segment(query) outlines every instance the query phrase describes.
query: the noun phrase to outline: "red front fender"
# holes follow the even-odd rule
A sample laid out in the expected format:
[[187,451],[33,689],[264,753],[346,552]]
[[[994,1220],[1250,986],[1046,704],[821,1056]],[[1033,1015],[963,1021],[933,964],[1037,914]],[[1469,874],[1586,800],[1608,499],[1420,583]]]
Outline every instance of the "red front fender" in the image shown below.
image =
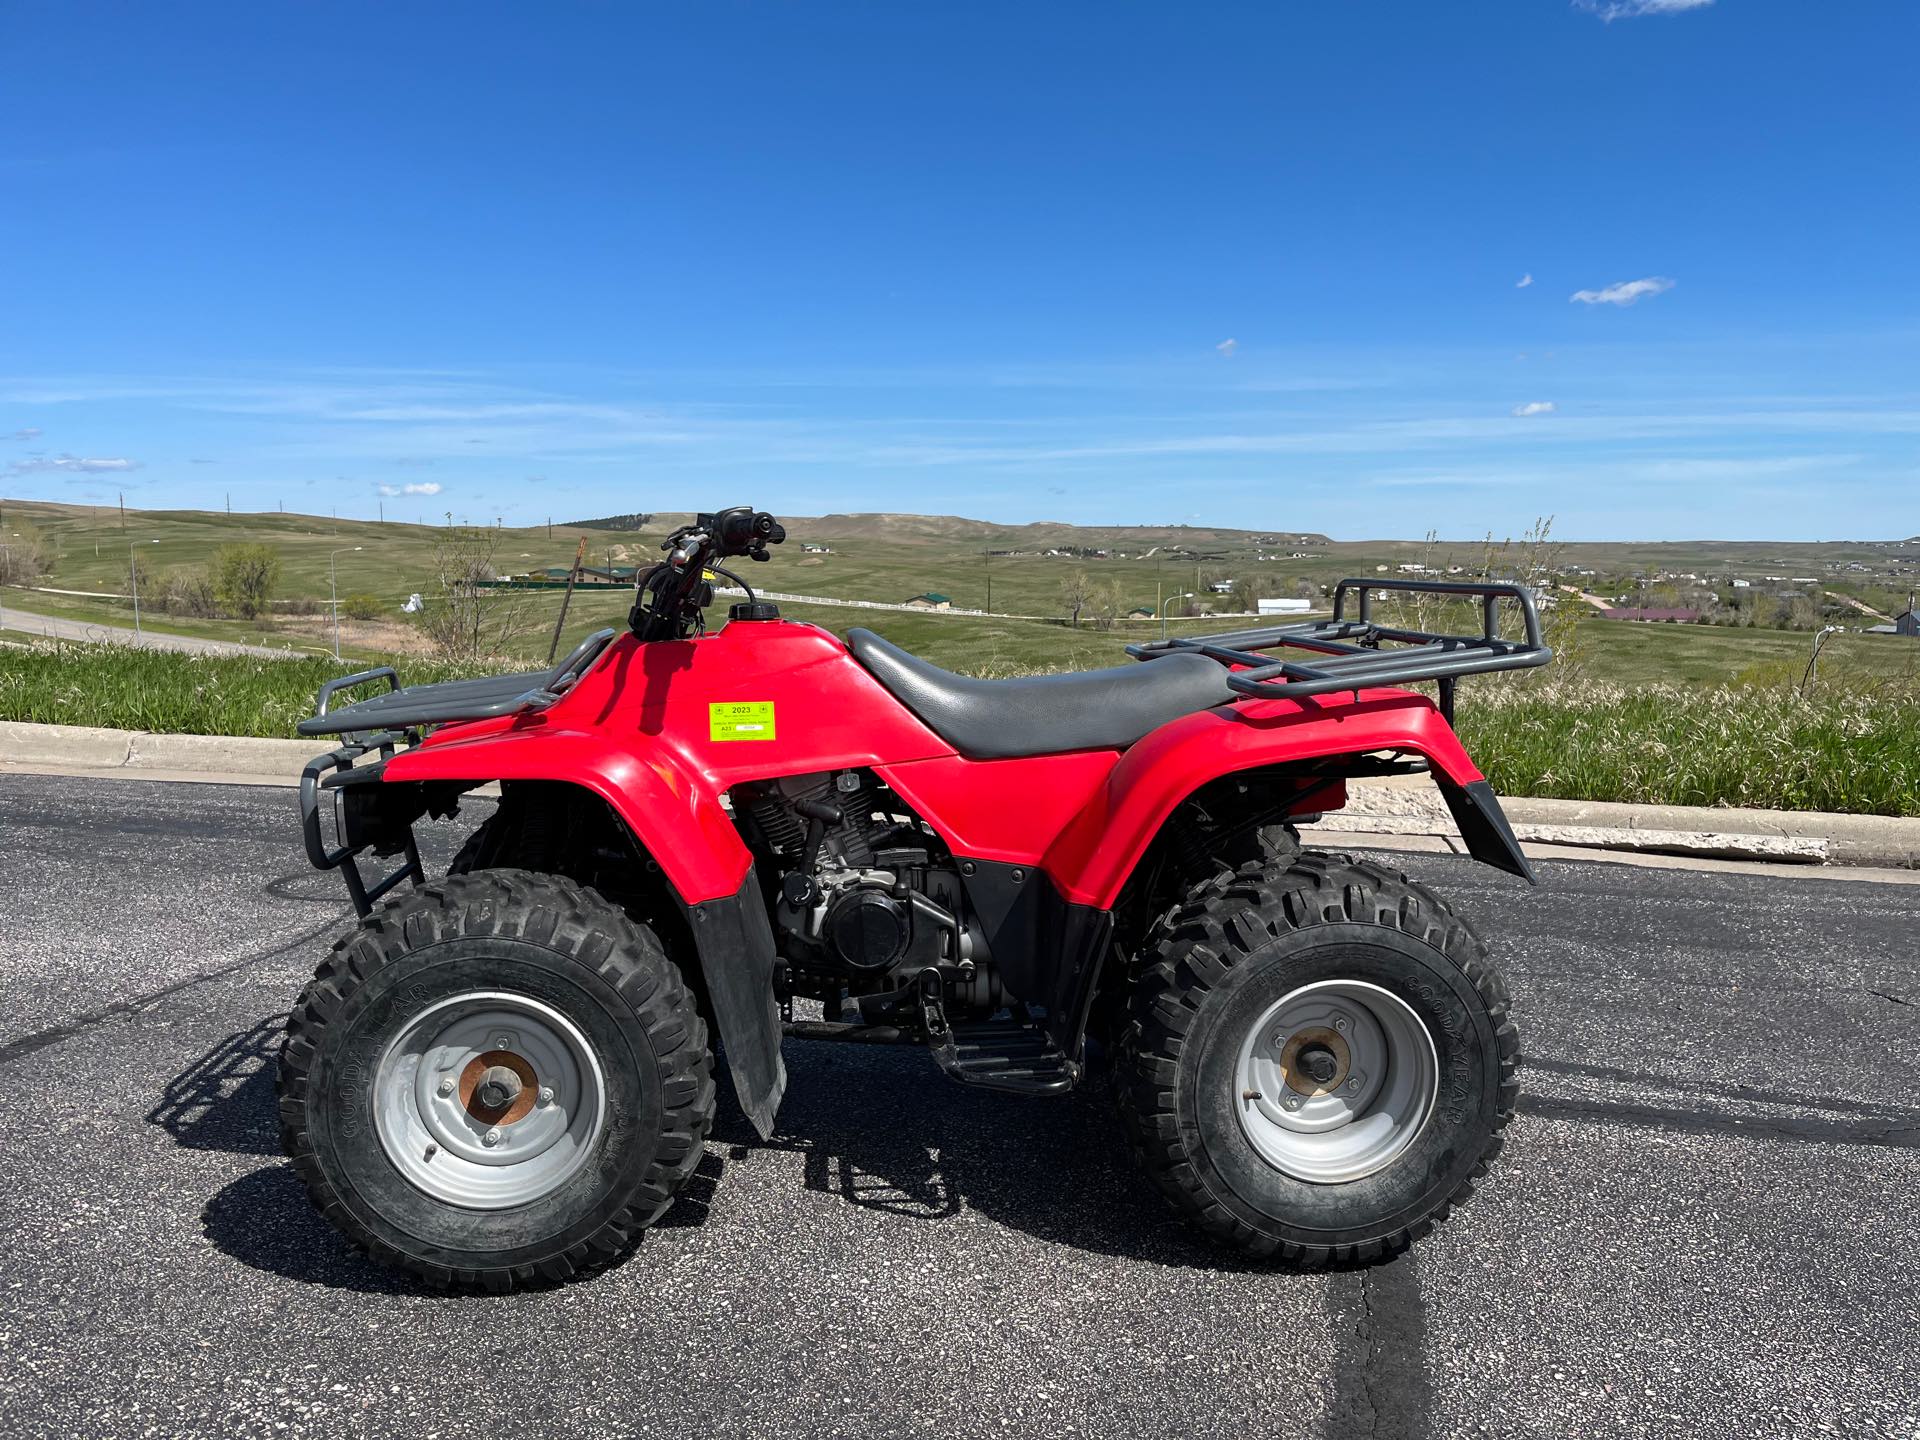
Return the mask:
[[1362,691],[1359,698],[1245,702],[1192,714],[1156,730],[1122,754],[1103,787],[1048,848],[1043,864],[1066,900],[1103,909],[1111,908],[1144,852],[1174,808],[1209,781],[1234,772],[1319,759],[1333,755],[1391,751],[1424,755],[1448,796],[1485,782],[1446,721],[1426,697],[1403,690]]
[[423,746],[396,754],[382,774],[386,782],[557,780],[580,785],[603,798],[657,863],[685,905],[729,898],[738,892],[751,865],[751,856],[712,789],[700,784],[667,746],[637,738],[616,746],[596,734],[533,723]]

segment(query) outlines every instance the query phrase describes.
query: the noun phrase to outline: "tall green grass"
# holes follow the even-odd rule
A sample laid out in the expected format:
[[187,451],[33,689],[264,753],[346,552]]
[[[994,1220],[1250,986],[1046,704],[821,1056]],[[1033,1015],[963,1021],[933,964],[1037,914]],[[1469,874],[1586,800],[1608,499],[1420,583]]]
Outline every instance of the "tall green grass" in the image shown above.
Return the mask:
[[[278,659],[199,655],[105,645],[31,643],[0,645],[0,719],[175,733],[292,737],[296,723],[312,713],[316,692],[325,681],[352,669],[325,658]],[[399,668],[408,683],[461,677],[475,672],[410,660]]]
[[[1896,680],[1824,682],[1808,699],[1770,672],[1753,684],[1628,686],[1547,674],[1525,684],[1487,678],[1462,687],[1458,718],[1461,737],[1498,790],[1511,794],[1590,800],[1777,808],[1920,816],[1920,685]],[[341,671],[330,659],[266,659],[198,656],[118,647],[0,643],[0,719],[183,733],[291,736],[322,682]],[[475,673],[417,660],[398,661],[403,680],[414,684]],[[945,657],[956,668],[1005,673],[992,654]]]
[[1569,681],[1514,685],[1480,684],[1462,689],[1457,719],[1459,735],[1497,790],[1510,794],[1587,800],[1769,808],[1905,816],[1920,816],[1920,688],[1894,684],[1830,685],[1804,698],[1787,685],[1627,686]]

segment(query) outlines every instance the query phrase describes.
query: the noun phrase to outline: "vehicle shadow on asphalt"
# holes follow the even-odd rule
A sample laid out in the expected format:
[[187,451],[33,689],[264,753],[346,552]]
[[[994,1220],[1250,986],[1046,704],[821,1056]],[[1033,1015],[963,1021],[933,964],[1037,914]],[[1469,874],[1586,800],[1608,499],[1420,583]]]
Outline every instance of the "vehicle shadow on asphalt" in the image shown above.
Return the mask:
[[[955,1086],[913,1047],[853,1047],[795,1041],[784,1047],[791,1080],[774,1137],[761,1142],[729,1096],[724,1102],[697,1172],[655,1228],[702,1226],[729,1169],[753,1167],[777,1151],[800,1156],[805,1188],[900,1223],[938,1225],[971,1213],[1051,1243],[1149,1263],[1226,1272],[1272,1268],[1217,1248],[1187,1231],[1134,1170],[1104,1082],[1097,1078],[1063,1100],[1030,1100]],[[1534,1093],[1522,1097],[1522,1112],[1538,1116],[1802,1142],[1920,1146],[1920,1110],[1704,1083],[1543,1058],[1525,1066],[1536,1080],[1562,1076],[1630,1082],[1641,1104]],[[382,1292],[412,1290],[413,1282],[354,1256],[312,1207],[292,1168],[276,1163],[239,1178],[210,1199],[203,1216],[207,1236],[219,1249],[246,1264],[303,1282]],[[285,1017],[276,1014],[228,1037],[169,1080],[147,1118],[187,1148],[261,1157],[279,1155],[272,1075]],[[1779,1108],[1771,1114],[1721,1109],[1729,1101]]]
[[[702,1162],[655,1230],[703,1225],[726,1171],[778,1150],[802,1156],[805,1188],[908,1223],[950,1221],[968,1210],[1052,1242],[1150,1262],[1222,1270],[1262,1268],[1191,1236],[1132,1169],[1105,1087],[1097,1082],[1060,1101],[1026,1100],[955,1086],[916,1048],[865,1049],[798,1042],[785,1047],[791,1080],[775,1137],[760,1142],[729,1094],[724,1100]],[[209,1199],[202,1217],[208,1240],[244,1264],[303,1282],[381,1292],[413,1290],[413,1282],[357,1257],[313,1209],[298,1176],[283,1162],[243,1175]],[[146,1118],[186,1148],[261,1157],[280,1154],[273,1074],[286,1016],[273,1015],[227,1037],[168,1081]]]

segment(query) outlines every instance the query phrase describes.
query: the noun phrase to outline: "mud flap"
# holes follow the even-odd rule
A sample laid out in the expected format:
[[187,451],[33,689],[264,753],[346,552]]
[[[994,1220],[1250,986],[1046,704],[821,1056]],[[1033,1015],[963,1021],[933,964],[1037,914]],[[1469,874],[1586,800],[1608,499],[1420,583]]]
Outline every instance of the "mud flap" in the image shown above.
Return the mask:
[[734,896],[689,907],[688,918],[698,944],[705,983],[740,1104],[762,1140],[769,1138],[787,1081],[780,1048],[782,1031],[773,985],[775,944],[756,875],[751,867],[739,891]]
[[1464,785],[1455,783],[1436,767],[1434,777],[1471,855],[1482,862],[1537,883],[1536,877],[1518,842],[1489,782],[1481,780]]

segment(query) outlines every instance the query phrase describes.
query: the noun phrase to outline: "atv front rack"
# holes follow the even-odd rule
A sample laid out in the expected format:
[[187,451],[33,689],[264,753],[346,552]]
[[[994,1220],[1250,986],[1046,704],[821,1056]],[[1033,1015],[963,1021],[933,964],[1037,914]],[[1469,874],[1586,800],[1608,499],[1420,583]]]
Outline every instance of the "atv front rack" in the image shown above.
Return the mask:
[[[298,723],[299,735],[351,734],[493,718],[541,711],[555,704],[603,652],[617,632],[609,628],[591,634],[553,670],[401,687],[394,669],[384,666],[327,681],[318,692],[315,715]],[[389,690],[329,712],[330,701],[343,691],[384,679]]]
[[[1197,652],[1228,666],[1227,685],[1239,694],[1262,699],[1295,699],[1362,688],[1438,681],[1442,714],[1452,721],[1455,683],[1461,676],[1542,666],[1553,657],[1543,640],[1533,595],[1527,588],[1513,583],[1345,579],[1335,587],[1331,619],[1192,637],[1177,637],[1127,647],[1129,655],[1144,660],[1179,651]],[[1372,614],[1375,591],[1413,592],[1479,600],[1483,627],[1478,636],[1438,633],[1379,623]],[[1499,638],[1502,600],[1516,604],[1522,617],[1524,640]],[[1275,648],[1310,652],[1314,659],[1280,658],[1264,652]],[[1348,617],[1348,596],[1357,596],[1356,614]]]

